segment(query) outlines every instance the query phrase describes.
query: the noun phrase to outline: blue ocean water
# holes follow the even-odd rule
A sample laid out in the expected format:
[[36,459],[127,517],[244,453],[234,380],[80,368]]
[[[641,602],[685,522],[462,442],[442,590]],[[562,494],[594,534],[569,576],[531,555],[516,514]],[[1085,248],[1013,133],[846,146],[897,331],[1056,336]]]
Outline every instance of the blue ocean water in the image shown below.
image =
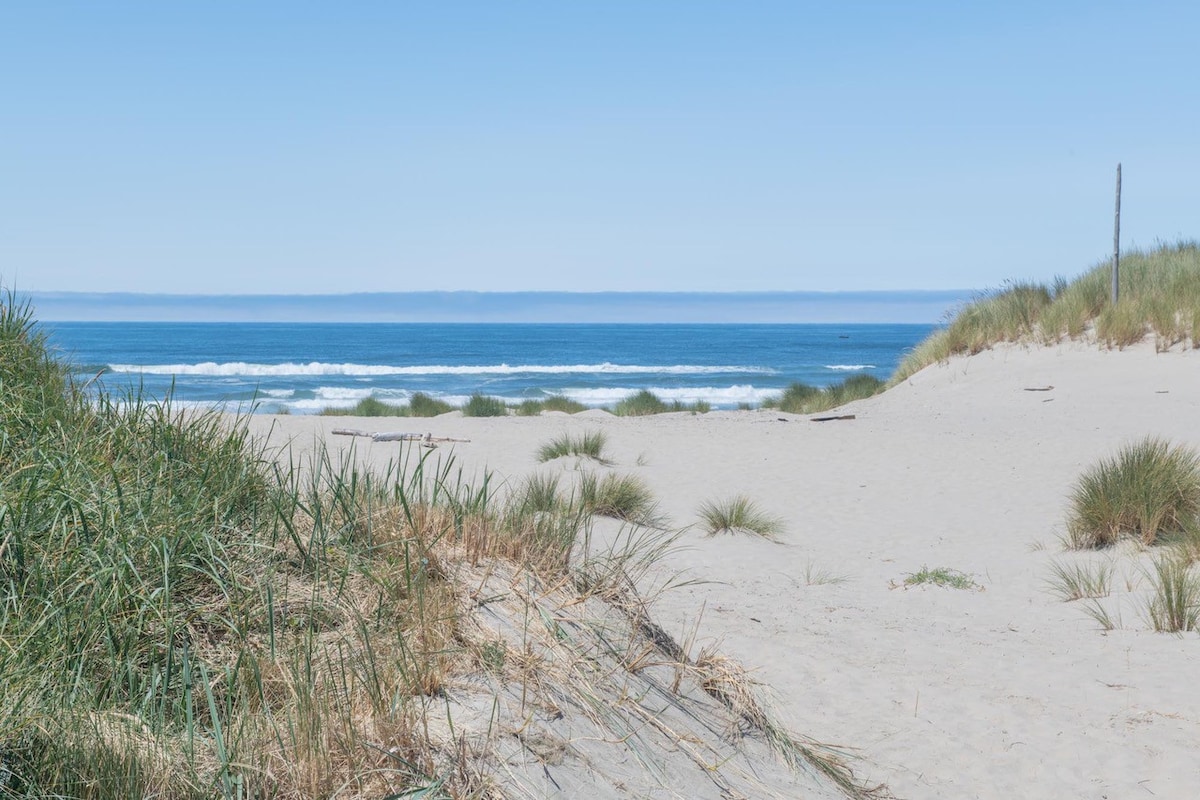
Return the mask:
[[151,397],[161,398],[171,392],[177,402],[261,412],[314,413],[327,407],[349,407],[368,396],[400,404],[419,391],[458,405],[476,391],[512,402],[561,394],[590,406],[607,406],[636,391],[646,388],[669,401],[707,402],[716,408],[733,408],[744,402],[756,405],[796,381],[822,386],[860,372],[887,379],[903,355],[936,327],[927,324],[597,324],[43,322],[42,326],[58,353],[70,362],[81,381],[103,372],[98,382],[113,392],[139,386]]

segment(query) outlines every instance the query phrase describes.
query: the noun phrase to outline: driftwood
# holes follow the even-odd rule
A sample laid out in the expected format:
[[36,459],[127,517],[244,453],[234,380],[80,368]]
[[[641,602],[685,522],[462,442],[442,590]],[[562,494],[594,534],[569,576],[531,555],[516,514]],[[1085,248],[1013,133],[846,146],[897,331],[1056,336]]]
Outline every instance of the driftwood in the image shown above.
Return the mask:
[[856,415],[852,414],[845,414],[847,415],[824,416],[811,418],[810,421],[815,422],[822,422],[842,420],[852,420],[856,419]]
[[470,440],[450,437],[435,437],[429,434],[394,432],[372,432],[355,429],[337,428],[332,431],[333,434],[350,436],[365,437],[377,442],[404,441],[417,441],[426,447],[435,447],[437,443],[448,442],[470,442]]
[[1054,389],[1054,385],[1049,385],[1044,387],[1027,387],[1022,390],[1030,392],[1043,392],[1050,391]]

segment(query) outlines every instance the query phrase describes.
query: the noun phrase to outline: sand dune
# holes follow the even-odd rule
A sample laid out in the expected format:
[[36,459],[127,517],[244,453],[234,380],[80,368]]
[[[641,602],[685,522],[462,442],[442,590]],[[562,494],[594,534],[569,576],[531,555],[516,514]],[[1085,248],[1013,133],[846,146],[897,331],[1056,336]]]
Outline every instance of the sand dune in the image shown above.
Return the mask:
[[[1049,349],[1008,346],[926,369],[884,395],[846,407],[857,419],[822,423],[769,411],[617,418],[602,412],[537,417],[401,419],[255,418],[252,425],[300,448],[337,427],[416,431],[470,439],[452,450],[468,471],[489,469],[502,478],[579,468],[572,458],[537,464],[536,448],[562,431],[604,430],[616,471],[640,475],[653,489],[676,527],[693,526],[701,501],[743,493],[786,521],[779,543],[740,535],[708,537],[690,528],[662,567],[699,581],[663,594],[652,609],[659,624],[682,640],[694,628],[696,647],[716,642],[767,687],[785,724],[816,739],[853,749],[858,777],[904,798],[1193,798],[1199,776],[1200,694],[1190,684],[1200,652],[1200,636],[1153,633],[1142,612],[1149,554],[1127,546],[1103,553],[1065,553],[1060,542],[1069,490],[1081,471],[1124,443],[1152,433],[1200,447],[1200,353],[1157,353],[1148,344],[1113,353],[1073,342]],[[1115,578],[1107,605],[1120,625],[1106,632],[1075,603],[1064,603],[1045,589],[1052,562],[1113,561]],[[971,589],[904,585],[905,577],[924,567],[958,569],[977,585]],[[359,456],[379,464],[396,455],[398,444],[358,442]]]

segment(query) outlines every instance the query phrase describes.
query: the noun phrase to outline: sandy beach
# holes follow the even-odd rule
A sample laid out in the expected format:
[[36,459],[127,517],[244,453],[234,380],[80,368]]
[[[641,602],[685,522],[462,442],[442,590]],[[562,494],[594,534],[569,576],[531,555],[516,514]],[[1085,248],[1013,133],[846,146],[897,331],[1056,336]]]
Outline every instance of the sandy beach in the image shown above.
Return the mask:
[[[900,798],[1190,798],[1200,777],[1200,694],[1189,685],[1200,650],[1200,636],[1154,633],[1143,611],[1151,553],[1129,546],[1085,554],[1065,550],[1061,541],[1071,488],[1082,471],[1123,444],[1150,434],[1200,447],[1200,354],[1193,351],[1156,354],[1150,342],[1117,353],[1079,342],[1050,347],[1005,346],[929,367],[885,394],[842,408],[855,419],[821,422],[767,410],[618,418],[600,411],[532,417],[464,418],[457,412],[432,419],[253,417],[252,430],[300,453],[320,437],[339,447],[350,443],[333,428],[419,432],[471,441],[440,446],[469,472],[514,482],[529,474],[579,469],[571,457],[540,465],[536,449],[562,432],[604,431],[614,464],[600,470],[639,476],[652,488],[672,525],[684,532],[660,569],[695,581],[657,597],[652,611],[659,625],[697,649],[712,643],[752,671],[788,727],[851,752],[857,777]],[[707,536],[695,527],[700,503],[744,493],[785,523],[778,542],[742,535]],[[1051,564],[1113,563],[1112,593],[1102,601],[1119,624],[1106,632],[1083,609],[1048,592]],[[959,570],[971,579],[971,589],[904,584],[923,567]],[[381,465],[397,456],[400,444],[359,439],[353,446],[364,461]]]

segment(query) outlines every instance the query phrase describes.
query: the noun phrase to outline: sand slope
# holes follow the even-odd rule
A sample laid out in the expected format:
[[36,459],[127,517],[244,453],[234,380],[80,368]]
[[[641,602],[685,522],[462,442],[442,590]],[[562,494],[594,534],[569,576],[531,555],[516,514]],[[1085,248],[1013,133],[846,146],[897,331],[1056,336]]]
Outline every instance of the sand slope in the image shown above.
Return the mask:
[[[824,423],[767,411],[620,419],[600,412],[532,418],[408,420],[256,417],[255,428],[302,443],[339,426],[424,432],[472,439],[453,450],[469,471],[487,468],[511,480],[534,471],[573,471],[581,467],[570,458],[539,466],[536,447],[563,431],[604,430],[618,472],[634,473],[650,483],[676,526],[693,525],[700,502],[744,492],[787,521],[781,544],[742,536],[706,537],[691,529],[665,567],[702,581],[662,595],[653,609],[659,623],[681,639],[700,616],[695,646],[716,642],[770,688],[780,716],[789,727],[820,740],[856,748],[858,776],[903,798],[1191,798],[1200,777],[1200,691],[1193,687],[1200,637],[1153,634],[1140,609],[1149,555],[1127,547],[1104,553],[1064,553],[1060,541],[1069,490],[1081,471],[1125,442],[1153,433],[1200,447],[1200,353],[1155,354],[1151,344],[1111,353],[1075,343],[1049,348],[1006,347],[928,368],[885,395],[847,407],[856,420]],[[1114,594],[1105,600],[1121,626],[1106,633],[1074,603],[1064,603],[1045,590],[1050,564],[1113,560]],[[971,575],[980,590],[902,586],[906,576],[925,566],[952,568]],[[358,443],[361,457],[380,462],[396,455],[397,444]]]

